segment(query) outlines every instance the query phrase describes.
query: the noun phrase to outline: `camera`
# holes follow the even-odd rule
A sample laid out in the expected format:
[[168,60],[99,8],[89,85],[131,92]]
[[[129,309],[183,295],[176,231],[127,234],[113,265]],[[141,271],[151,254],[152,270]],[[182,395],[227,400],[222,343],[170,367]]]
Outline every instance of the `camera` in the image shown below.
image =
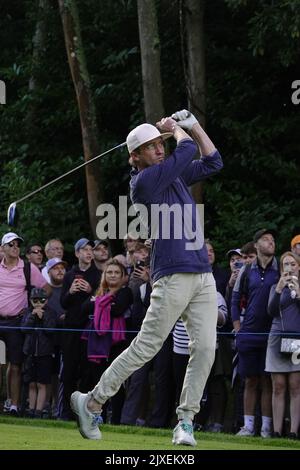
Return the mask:
[[244,263],[241,261],[238,260],[234,262],[234,268],[237,269],[241,269],[243,267]]
[[135,268],[145,267],[145,262],[141,260],[137,260],[135,264]]

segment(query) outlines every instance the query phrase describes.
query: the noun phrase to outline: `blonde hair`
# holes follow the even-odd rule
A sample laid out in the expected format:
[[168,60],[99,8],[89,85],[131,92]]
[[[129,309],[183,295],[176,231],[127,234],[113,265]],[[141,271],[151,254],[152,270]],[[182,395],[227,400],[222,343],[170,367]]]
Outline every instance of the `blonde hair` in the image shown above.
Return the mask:
[[123,283],[123,280],[127,273],[125,268],[119,261],[115,259],[111,259],[107,264],[102,274],[100,283],[98,288],[95,294],[95,296],[99,296],[103,295],[108,292],[109,288],[106,278],[106,273],[108,268],[113,265],[119,267],[120,271],[122,275],[122,282],[120,286],[120,288]]
[[283,261],[285,257],[290,256],[296,261],[299,267],[300,267],[300,260],[299,256],[298,256],[294,253],[290,251],[287,251],[283,253],[280,258],[280,271],[283,272]]

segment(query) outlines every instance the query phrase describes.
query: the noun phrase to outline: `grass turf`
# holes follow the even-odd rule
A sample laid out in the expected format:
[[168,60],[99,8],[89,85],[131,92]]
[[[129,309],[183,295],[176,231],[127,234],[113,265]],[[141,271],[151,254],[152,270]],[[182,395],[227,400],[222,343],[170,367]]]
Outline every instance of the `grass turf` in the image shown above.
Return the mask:
[[[111,450],[115,451],[124,450],[178,450],[183,449],[187,451],[192,448],[185,446],[173,446],[171,442],[172,430],[143,428],[139,427],[102,425],[101,429],[103,436],[101,441],[94,441],[83,439],[79,433],[74,422],[68,422],[44,420],[32,420],[0,416],[0,450]],[[259,437],[238,437],[228,434],[199,433],[195,432],[195,436],[198,442],[197,447],[192,450],[287,450],[300,449],[300,441],[294,441],[286,439],[263,439]]]

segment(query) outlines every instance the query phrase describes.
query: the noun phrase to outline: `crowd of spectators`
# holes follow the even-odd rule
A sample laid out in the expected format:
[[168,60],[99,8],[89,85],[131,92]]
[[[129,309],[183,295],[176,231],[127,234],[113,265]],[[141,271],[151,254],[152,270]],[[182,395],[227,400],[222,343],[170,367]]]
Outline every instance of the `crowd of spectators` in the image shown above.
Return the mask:
[[[115,255],[111,251],[109,240],[91,240],[82,237],[74,245],[75,264],[70,266],[64,259],[64,246],[60,239],[51,239],[44,245],[31,241],[23,251],[24,241],[18,234],[11,232],[3,234],[0,252],[0,337],[2,344],[0,386],[4,412],[17,416],[74,420],[69,398],[74,390],[85,392],[93,388],[112,360],[126,348],[138,332],[150,302],[151,282],[149,263],[151,252],[151,242],[138,239],[130,233],[124,238],[124,251]],[[195,418],[194,427],[212,432],[230,431],[245,436],[255,435],[297,438],[300,424],[300,362],[295,355],[280,352],[281,336],[284,332],[300,334],[300,302],[299,279],[300,234],[291,239],[290,251],[285,252],[278,263],[275,253],[275,233],[271,230],[263,229],[254,234],[253,240],[238,248],[227,247],[227,268],[222,268],[216,263],[213,241],[205,241],[218,293],[217,339],[215,360],[201,402],[201,410]],[[103,421],[119,424],[159,427],[171,427],[179,399],[186,367],[189,359],[189,338],[181,320],[178,320],[159,353],[148,363],[130,377],[114,398],[107,403],[102,414]]]

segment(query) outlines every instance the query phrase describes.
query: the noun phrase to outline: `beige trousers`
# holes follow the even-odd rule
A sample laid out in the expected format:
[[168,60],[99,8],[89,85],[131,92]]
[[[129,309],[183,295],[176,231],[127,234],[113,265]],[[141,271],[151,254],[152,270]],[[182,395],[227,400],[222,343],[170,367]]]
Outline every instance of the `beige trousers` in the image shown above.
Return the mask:
[[181,315],[190,339],[189,345],[190,357],[187,368],[179,405],[176,411],[179,419],[193,419],[194,415],[199,411],[202,394],[215,357],[217,313],[217,298],[215,281],[211,273],[198,274],[190,273],[178,273],[168,276],[164,276],[154,283],[151,297],[151,301],[140,331],[129,347],[118,356],[104,373],[92,392],[93,397],[101,404],[105,403],[109,398],[116,394],[122,384],[131,374],[153,358],[161,348],[177,320]]

